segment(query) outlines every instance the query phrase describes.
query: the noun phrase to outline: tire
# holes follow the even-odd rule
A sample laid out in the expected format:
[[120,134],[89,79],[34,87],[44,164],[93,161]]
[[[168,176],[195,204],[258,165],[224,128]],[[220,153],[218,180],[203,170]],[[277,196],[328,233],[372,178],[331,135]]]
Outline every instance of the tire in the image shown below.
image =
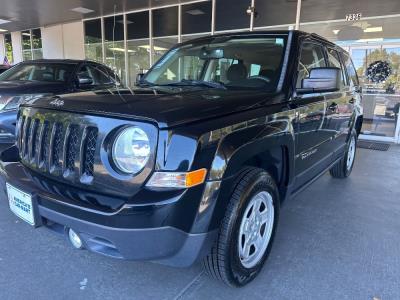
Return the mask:
[[[246,285],[256,277],[262,268],[270,252],[273,242],[278,222],[280,204],[278,189],[274,180],[268,173],[261,169],[255,168],[246,168],[239,175],[219,231],[218,237],[213,247],[208,255],[203,261],[203,266],[207,274],[216,279],[230,286],[238,287]],[[258,248],[255,248],[255,241],[257,241]],[[241,250],[242,255],[238,254]]]
[[357,140],[357,134],[355,130],[353,129],[350,135],[349,139],[347,143],[346,150],[342,158],[330,169],[330,173],[332,177],[337,178],[344,178],[348,177],[351,173],[353,168],[356,154]]

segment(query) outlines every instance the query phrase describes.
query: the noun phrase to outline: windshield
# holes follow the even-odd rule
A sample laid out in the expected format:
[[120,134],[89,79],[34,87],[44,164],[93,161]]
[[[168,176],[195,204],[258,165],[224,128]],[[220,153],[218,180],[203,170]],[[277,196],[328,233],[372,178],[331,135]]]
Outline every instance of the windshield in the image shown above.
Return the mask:
[[268,36],[246,38],[242,37],[218,37],[180,46],[169,51],[165,56],[160,59],[144,78],[143,84],[162,86],[199,86],[211,88],[238,89],[260,89],[274,91],[281,74],[281,67],[286,45],[286,35]]
[[0,75],[0,81],[35,81],[58,82],[64,82],[68,81],[76,65],[70,64],[36,64],[38,63],[27,64],[23,63],[15,66]]

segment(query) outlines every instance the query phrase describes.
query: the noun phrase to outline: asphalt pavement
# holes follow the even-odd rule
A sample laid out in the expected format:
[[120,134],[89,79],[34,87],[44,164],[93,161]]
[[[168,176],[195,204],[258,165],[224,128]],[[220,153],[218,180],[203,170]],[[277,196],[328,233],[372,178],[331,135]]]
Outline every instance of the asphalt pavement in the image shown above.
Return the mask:
[[270,258],[259,277],[249,285],[240,289],[229,288],[208,278],[202,271],[200,264],[184,269],[177,269],[146,262],[131,262],[113,259],[84,251],[74,250],[63,237],[44,228],[34,229],[16,217],[9,211],[6,196],[0,193],[0,299],[160,299],[365,299],[400,299],[400,147],[392,146],[388,152],[359,149],[353,173],[350,178],[344,180],[332,179],[328,173],[295,198],[288,201],[283,207],[276,239]]

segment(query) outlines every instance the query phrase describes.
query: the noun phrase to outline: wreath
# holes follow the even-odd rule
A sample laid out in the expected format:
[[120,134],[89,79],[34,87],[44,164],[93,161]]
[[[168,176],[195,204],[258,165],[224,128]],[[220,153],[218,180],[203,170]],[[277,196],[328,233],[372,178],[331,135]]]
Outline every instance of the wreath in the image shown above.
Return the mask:
[[386,81],[387,78],[391,75],[392,71],[392,69],[389,63],[385,61],[379,61],[381,60],[371,63],[368,67],[366,73],[366,75],[369,80],[370,81],[374,83],[380,83]]

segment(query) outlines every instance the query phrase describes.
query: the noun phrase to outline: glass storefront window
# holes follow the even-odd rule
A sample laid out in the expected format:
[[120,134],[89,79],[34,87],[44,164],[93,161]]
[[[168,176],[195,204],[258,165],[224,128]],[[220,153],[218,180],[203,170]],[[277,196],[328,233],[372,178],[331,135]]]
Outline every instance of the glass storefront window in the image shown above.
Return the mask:
[[128,66],[128,86],[132,87],[135,85],[136,79],[137,74],[141,73],[145,73],[150,67],[150,51],[149,28],[149,11],[144,11],[142,12],[134,13],[126,15],[127,29],[127,37],[128,39],[127,44]]
[[35,59],[41,59],[43,58],[42,43],[41,31],[38,27],[38,29],[35,29],[31,30],[32,44],[32,58]]
[[211,32],[212,4],[210,0],[206,2],[201,2],[182,6],[182,34],[191,34],[205,32]]
[[9,63],[9,64],[13,64],[13,51],[11,35],[10,33],[6,33],[5,35],[4,33],[4,38],[5,48],[6,56]]
[[21,32],[22,48],[22,52],[24,62],[26,60],[39,59],[43,58],[42,45],[41,31],[39,27],[36,29],[30,30],[26,30]]
[[89,20],[84,22],[84,30],[85,34],[84,38],[85,46],[85,55],[87,59],[99,62],[103,62],[102,38],[101,25],[101,19],[97,19],[93,20]]
[[296,17],[297,1],[255,1],[255,6],[256,16],[254,19],[254,27],[275,26],[281,24],[294,24],[296,21]]
[[171,7],[153,10],[152,12],[153,34],[154,37],[173,36],[178,35],[178,6],[173,6],[175,7]]
[[30,30],[26,30],[21,32],[22,46],[23,61],[32,59],[32,54],[31,50],[32,46],[31,41],[31,34]]
[[123,83],[125,83],[126,76],[125,75],[125,58],[124,35],[124,22],[123,17],[123,15],[110,17],[104,18],[104,35],[105,44],[104,42],[105,52],[105,64],[115,71],[120,78]]
[[130,40],[138,39],[149,38],[149,13],[148,11],[144,11],[142,12],[134,13],[126,15],[127,29],[127,39]]
[[234,4],[232,0],[217,0],[216,3],[216,12],[215,21],[216,19],[215,29],[218,31],[228,30],[241,29],[245,28],[248,29],[250,25],[250,16],[246,12],[247,8],[250,6],[251,2],[250,0],[234,0]]
[[153,64],[160,58],[172,47],[176,44],[178,43],[178,37],[169,37],[167,38],[161,38],[153,39]]
[[364,120],[362,130],[362,134],[384,137],[394,137],[395,134],[400,104],[400,47],[380,46],[377,47],[353,49],[352,54],[355,59],[354,63],[363,89],[363,104]]
[[135,85],[136,78],[137,74],[141,73],[145,73],[150,67],[150,46],[149,39],[144,39],[140,40],[132,40],[127,42],[128,54],[128,68],[129,72],[128,77],[129,78],[128,85],[132,87]]

